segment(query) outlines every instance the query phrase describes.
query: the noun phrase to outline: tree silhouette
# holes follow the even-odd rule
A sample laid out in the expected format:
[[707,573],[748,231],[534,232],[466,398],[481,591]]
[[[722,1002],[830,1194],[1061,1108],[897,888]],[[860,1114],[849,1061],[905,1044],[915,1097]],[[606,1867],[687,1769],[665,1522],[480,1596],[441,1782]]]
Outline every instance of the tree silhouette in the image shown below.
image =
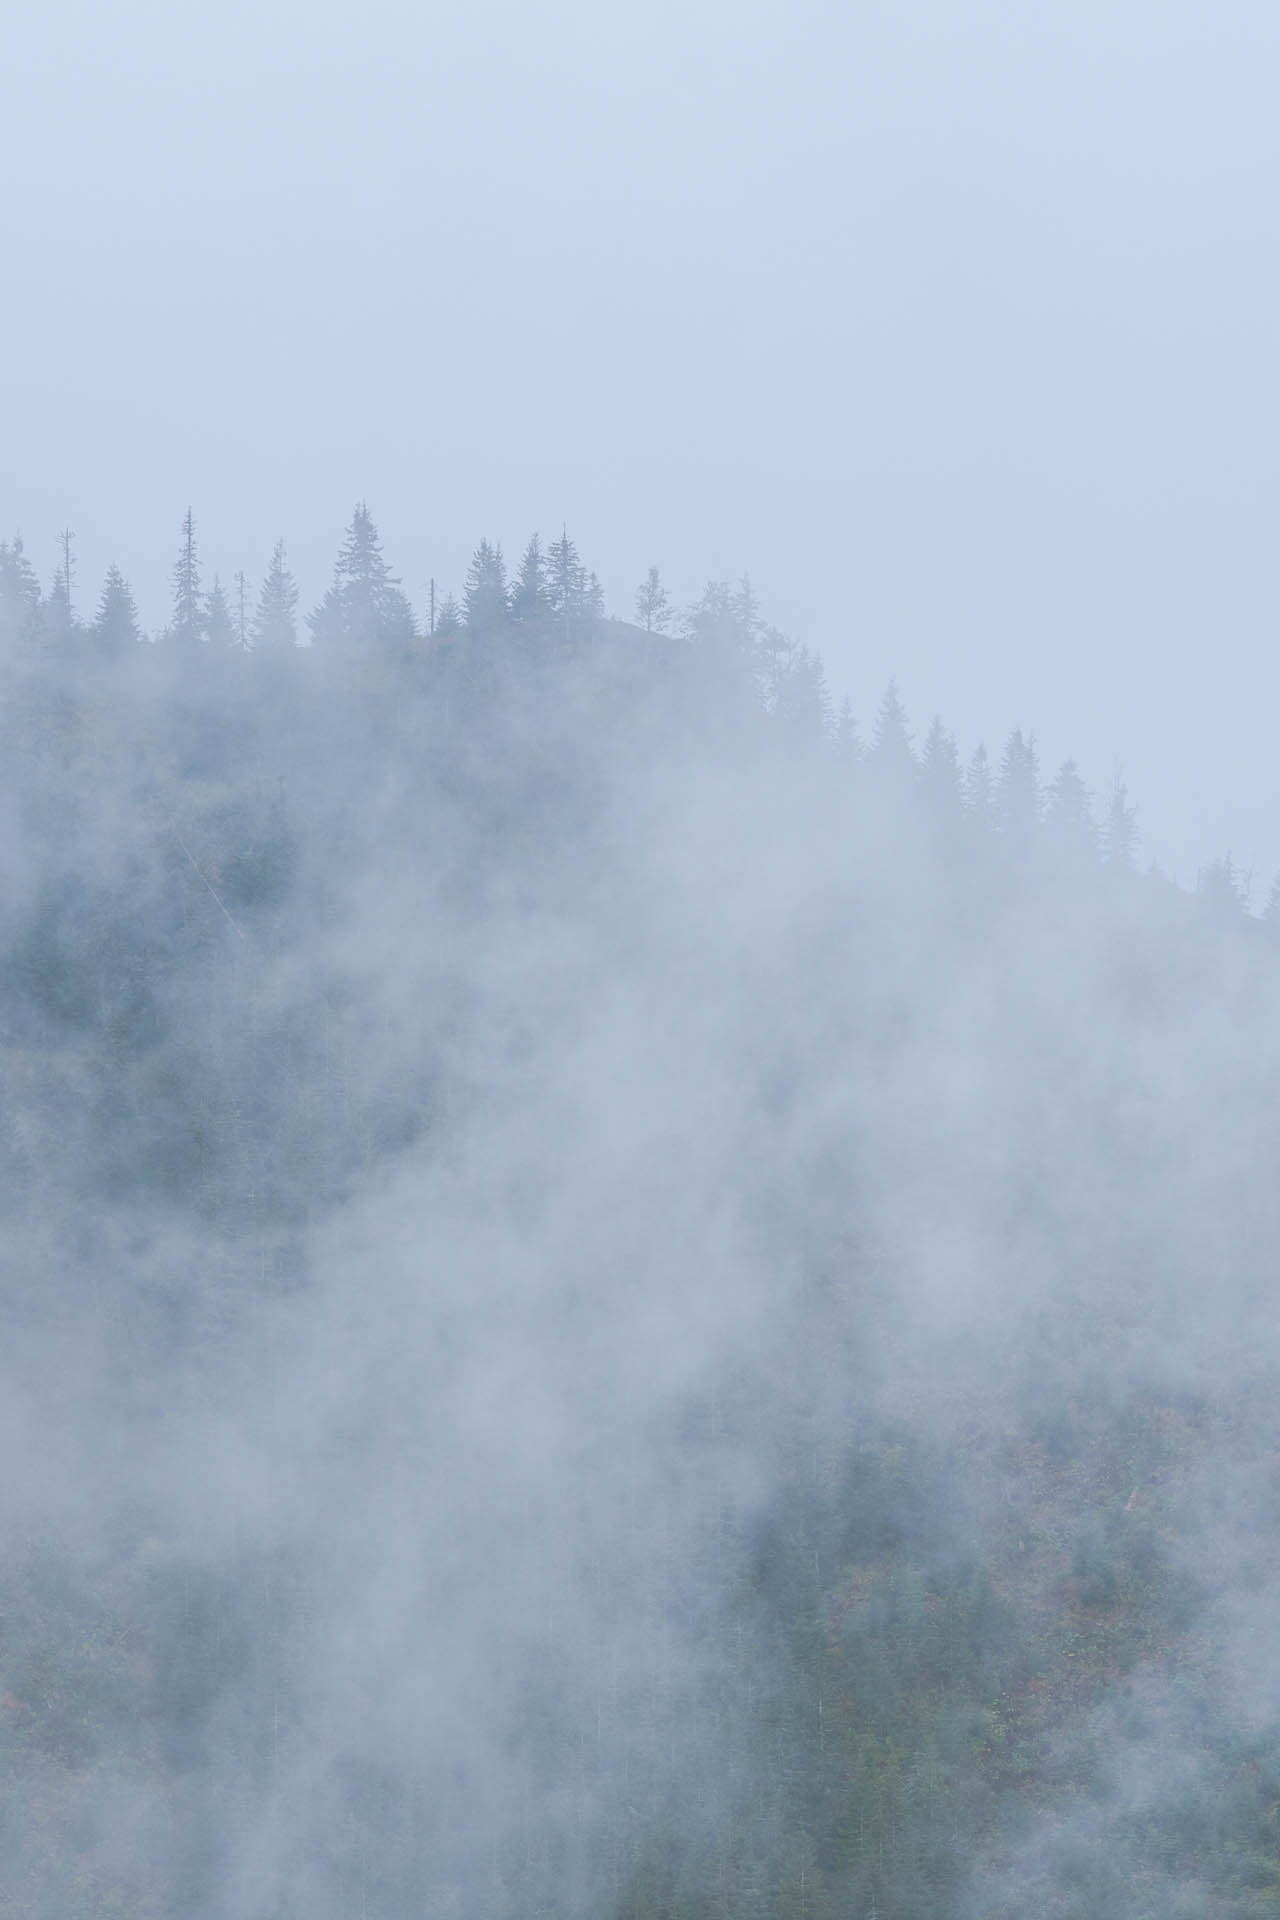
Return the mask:
[[365,502],[358,503],[336,562],[332,582],[320,606],[307,619],[316,645],[339,652],[363,653],[376,646],[403,646],[414,638],[414,621],[407,598],[384,558],[378,533]]
[[205,609],[201,586],[193,513],[189,506],[182,524],[183,541],[172,574],[173,608],[168,633],[169,638],[185,648],[196,649],[203,643],[205,632]]
[[269,651],[288,649],[297,646],[296,612],[299,598],[297,585],[287,565],[285,542],[281,539],[276,542],[267,573],[261,586],[251,632],[253,647]]

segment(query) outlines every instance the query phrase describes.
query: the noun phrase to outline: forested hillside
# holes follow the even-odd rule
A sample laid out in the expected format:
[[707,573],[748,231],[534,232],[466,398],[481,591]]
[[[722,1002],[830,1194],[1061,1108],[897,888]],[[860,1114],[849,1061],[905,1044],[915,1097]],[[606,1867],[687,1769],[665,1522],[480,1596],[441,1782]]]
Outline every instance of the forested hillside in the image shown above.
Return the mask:
[[1136,812],[1120,783],[1095,806],[1074,763],[1042,771],[1030,730],[963,756],[940,720],[916,735],[894,687],[866,726],[832,707],[819,657],[769,626],[745,580],[676,612],[653,568],[621,621],[566,535],[512,569],[483,541],[462,592],[416,616],[359,508],[322,603],[304,623],[282,544],[261,587],[204,581],[188,514],[165,632],[144,639],[129,585],[115,570],[81,618],[71,552],[46,592],[16,539],[0,546],[0,1204],[5,1276],[0,1371],[0,1915],[297,1920],[409,1916],[949,1920],[1270,1914],[1280,1900],[1280,1676],[1272,1632],[1277,1594],[1280,945],[1227,858],[1190,894],[1140,867]]

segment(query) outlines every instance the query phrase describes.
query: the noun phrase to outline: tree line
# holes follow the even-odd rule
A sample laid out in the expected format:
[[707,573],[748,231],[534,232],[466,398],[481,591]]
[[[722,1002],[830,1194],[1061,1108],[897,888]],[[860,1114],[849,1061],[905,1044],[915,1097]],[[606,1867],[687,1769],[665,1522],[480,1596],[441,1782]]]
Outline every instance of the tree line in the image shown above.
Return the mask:
[[[1118,774],[1098,810],[1073,757],[1044,781],[1034,735],[1016,728],[996,761],[982,743],[962,762],[955,736],[936,714],[917,746],[895,683],[888,687],[866,738],[860,734],[848,697],[835,707],[821,655],[765,620],[750,580],[709,582],[691,607],[677,608],[657,566],[650,566],[636,590],[631,624],[608,615],[599,575],[585,564],[567,530],[546,546],[535,532],[511,571],[500,543],[482,538],[472,556],[461,593],[434,597],[421,621],[387,560],[369,507],[363,501],[353,510],[323,599],[300,621],[300,592],[283,539],[276,540],[266,572],[254,592],[243,570],[227,586],[216,572],[206,586],[193,513],[188,508],[170,578],[170,614],[161,632],[145,634],[133,588],[116,564],[109,567],[92,614],[84,619],[75,607],[73,535],[60,535],[61,558],[46,592],[18,534],[0,543],[0,644],[55,656],[61,651],[109,664],[148,644],[195,658],[254,654],[279,661],[313,651],[333,657],[393,659],[515,638],[573,647],[603,622],[636,629],[651,639],[694,646],[726,687],[770,717],[777,732],[799,747],[823,748],[885,789],[914,794],[937,821],[964,819],[1023,854],[1042,833],[1067,857],[1133,870],[1140,846],[1136,808]],[[1253,879],[1227,853],[1199,871],[1195,890],[1212,918],[1238,922],[1250,913]],[[1270,929],[1280,928],[1280,881],[1277,874],[1260,918]]]

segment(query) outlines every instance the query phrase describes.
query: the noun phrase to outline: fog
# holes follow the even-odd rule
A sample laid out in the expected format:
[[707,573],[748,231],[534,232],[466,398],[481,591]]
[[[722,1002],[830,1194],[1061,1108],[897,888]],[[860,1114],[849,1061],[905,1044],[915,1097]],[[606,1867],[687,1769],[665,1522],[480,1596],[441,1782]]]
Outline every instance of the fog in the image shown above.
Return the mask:
[[1,343],[9,373],[0,529],[20,527],[46,580],[63,527],[76,529],[85,606],[113,559],[136,584],[149,628],[164,621],[164,571],[184,508],[194,505],[210,567],[260,577],[276,537],[287,538],[309,602],[318,598],[352,500],[367,496],[418,609],[432,579],[458,591],[474,543],[570,525],[621,612],[648,565],[659,563],[683,603],[714,578],[752,574],[779,625],[824,652],[834,684],[867,717],[893,673],[915,713],[943,712],[968,749],[1034,724],[1050,765],[1073,752],[1098,789],[1121,767],[1143,807],[1148,854],[1184,882],[1228,849],[1263,889],[1280,863],[1268,714],[1275,703],[1275,269],[1264,244],[1275,165],[1276,19],[1260,0],[997,7],[989,4],[654,6],[633,12],[580,5],[220,7],[204,16],[129,0],[111,10],[54,0],[9,20],[0,83],[0,152],[10,184]]
[[1270,1296],[1280,1239],[1274,1109],[1280,1038],[1280,854],[1273,787],[1272,264],[1259,241],[1273,168],[1275,20],[1259,6],[588,9],[115,9],[59,1],[8,24],[0,92],[9,246],[0,339],[10,371],[0,515],[0,1918],[708,1920],[1013,1920],[1016,1915],[1252,1915],[1276,1900],[1280,1678],[1274,1651],[1279,1361]]
[[988,819],[956,779],[927,777],[887,720],[861,754],[835,744],[787,676],[767,678],[746,616],[682,639],[595,618],[480,621],[445,643],[364,636],[276,652],[9,638],[4,799],[5,1301],[0,1913],[258,1915],[814,1913],[1241,1912],[1268,1882],[1278,1707],[1265,1630],[1272,1601],[1276,1352],[1266,1303],[1278,1235],[1268,1117],[1279,1041],[1275,936],[1219,895],[1187,896],[1004,776]]

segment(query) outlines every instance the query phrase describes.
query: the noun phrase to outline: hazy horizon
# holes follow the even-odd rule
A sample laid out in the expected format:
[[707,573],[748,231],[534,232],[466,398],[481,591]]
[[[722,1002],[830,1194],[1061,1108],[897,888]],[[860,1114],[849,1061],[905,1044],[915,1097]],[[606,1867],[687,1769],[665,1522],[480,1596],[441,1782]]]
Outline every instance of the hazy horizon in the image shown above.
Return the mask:
[[262,574],[276,537],[285,537],[308,605],[320,596],[354,499],[368,498],[392,564],[421,610],[429,577],[457,590],[475,542],[570,530],[619,614],[651,563],[686,603],[708,578],[751,574],[771,619],[823,654],[833,688],[866,722],[892,674],[921,734],[938,710],[967,749],[1035,730],[1047,770],[1071,753],[1096,791],[1121,767],[1140,809],[1145,853],[1190,885],[1198,866],[1230,850],[1263,894],[1280,858],[1270,713],[1280,695],[1273,529],[1280,515],[1273,391],[1276,270],[1261,242],[1279,144],[1273,111],[1280,21],[1262,4],[837,7],[656,7],[634,16],[571,4],[455,8],[235,6],[202,18],[131,0],[112,11],[57,0],[10,22],[0,86],[0,148],[9,178],[7,292],[0,333],[10,372],[0,537],[20,528],[46,582],[64,525],[76,529],[82,606],[116,560],[157,625],[183,511],[194,507],[207,572]]

